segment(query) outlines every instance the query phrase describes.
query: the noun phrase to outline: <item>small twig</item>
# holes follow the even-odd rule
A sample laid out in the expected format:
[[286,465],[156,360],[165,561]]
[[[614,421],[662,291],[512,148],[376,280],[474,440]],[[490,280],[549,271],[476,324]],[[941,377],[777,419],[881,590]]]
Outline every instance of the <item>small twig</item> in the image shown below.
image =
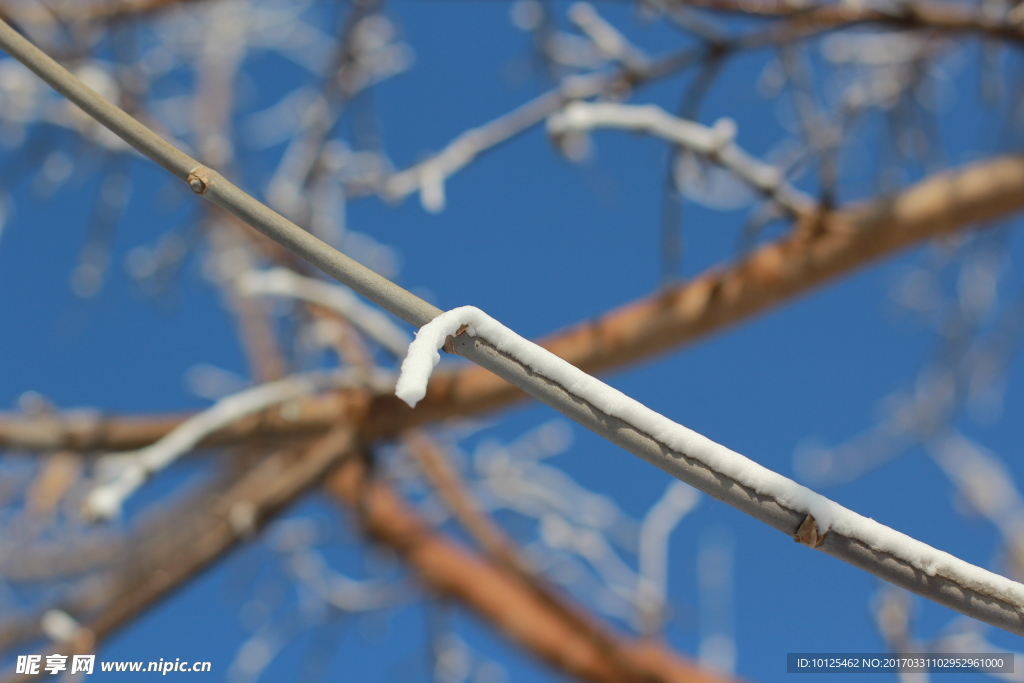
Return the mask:
[[248,270],[237,277],[236,284],[241,293],[251,295],[267,295],[297,298],[336,311],[354,326],[398,358],[403,358],[412,338],[377,309],[364,304],[348,289],[309,277],[302,276],[287,268],[278,267],[264,271]]
[[569,16],[571,20],[591,40],[598,51],[608,58],[618,61],[629,70],[640,72],[648,66],[649,60],[642,52],[628,41],[619,30],[600,16],[592,5],[586,2],[576,2],[569,8]]
[[663,138],[722,166],[756,190],[766,195],[795,217],[813,214],[815,203],[812,198],[786,182],[781,171],[749,155],[734,143],[735,125],[731,120],[721,119],[712,128],[672,116],[656,105],[628,105],[605,102],[597,103],[573,102],[548,120],[548,131],[555,136],[589,131],[598,128],[618,128],[646,132]]
[[[246,390],[222,399],[209,409],[190,418],[152,445],[134,452],[113,454],[105,457],[97,466],[116,468],[116,474],[109,480],[93,489],[83,503],[86,516],[96,519],[110,519],[118,515],[125,500],[152,476],[192,449],[210,434],[244,417],[281,403],[327,389],[350,388],[362,384],[362,378],[354,372],[337,372],[318,372],[294,376]],[[379,385],[387,382],[382,375],[373,379]]]
[[673,481],[667,487],[662,497],[650,508],[641,525],[638,554],[639,578],[635,600],[639,611],[639,622],[645,635],[654,635],[660,628],[665,616],[665,602],[667,594],[668,560],[668,542],[671,532],[678,524],[697,504],[700,496],[695,489],[679,481]]
[[[88,617],[82,619],[75,633],[61,632],[62,637],[72,636],[62,644],[53,643],[42,652],[46,654],[92,652],[98,644],[142,612],[193,577],[204,568],[224,557],[231,548],[254,535],[276,514],[301,495],[319,483],[343,461],[358,452],[353,431],[349,425],[360,417],[357,409],[331,431],[312,442],[290,447],[270,454],[249,470],[241,473],[199,510],[188,510],[179,516],[155,525],[163,534],[155,537],[153,528],[146,527],[133,537],[131,547],[145,550],[134,555],[132,561],[120,563],[100,576],[99,581],[90,583],[87,595],[92,596],[101,590],[107,598],[101,606],[93,606]],[[5,683],[27,683],[36,677],[9,673],[0,677]]]
[[25,65],[50,85],[140,152],[189,185],[193,191],[211,201],[341,282],[410,323],[419,326],[436,316],[440,310],[333,248],[253,198],[215,171],[204,166],[85,85],[82,81],[19,34],[5,22],[0,21],[0,47]]
[[489,123],[460,134],[440,152],[413,166],[392,175],[384,182],[382,193],[389,200],[399,200],[418,190],[421,194],[421,200],[426,210],[439,211],[444,207],[444,184],[446,179],[459,171],[485,150],[493,148],[543,121],[571,99],[591,97],[603,91],[611,80],[603,75],[568,79],[562,87],[547,92]]

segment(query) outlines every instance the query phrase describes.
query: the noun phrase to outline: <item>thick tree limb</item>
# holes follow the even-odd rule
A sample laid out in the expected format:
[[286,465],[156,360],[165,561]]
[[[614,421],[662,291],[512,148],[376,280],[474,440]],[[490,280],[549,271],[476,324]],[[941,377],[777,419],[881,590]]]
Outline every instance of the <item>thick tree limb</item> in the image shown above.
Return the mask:
[[[357,450],[352,431],[342,425],[303,450],[288,449],[265,458],[218,499],[210,513],[141,544],[132,561],[119,562],[102,583],[90,585],[85,605],[92,613],[84,616],[82,627],[70,642],[55,645],[45,652],[86,653],[132,619],[187,582],[261,527],[273,514],[317,482],[340,462],[345,462],[327,484],[338,500],[357,513],[367,533],[396,551],[427,587],[457,600],[528,651],[564,673],[597,683],[672,681],[700,683],[721,683],[726,680],[702,671],[673,652],[653,643],[631,642],[607,630],[583,610],[525,582],[519,574],[476,556],[439,534],[412,513],[384,482],[366,479],[365,465],[351,455]],[[103,606],[96,610],[97,592],[110,595]],[[27,628],[23,621],[7,624],[11,630]],[[16,633],[3,634],[18,639]]]
[[[627,641],[594,623],[592,629],[603,633],[604,649],[575,624],[577,619],[590,620],[585,614],[571,620],[551,608],[515,575],[475,556],[457,544],[438,534],[416,517],[384,483],[367,478],[364,467],[357,461],[351,461],[329,479],[326,487],[340,500],[360,514],[363,527],[375,540],[393,549],[413,569],[427,586],[445,596],[456,599],[516,643],[555,668],[578,679],[595,683],[620,683],[646,681],[709,683],[723,679],[698,668],[657,644]],[[614,644],[614,652],[608,650],[607,643]]]
[[[761,247],[737,263],[709,271],[689,281],[615,309],[594,320],[582,322],[538,343],[591,375],[618,369],[669,351],[767,311],[825,283],[926,240],[977,227],[1008,216],[1024,208],[1024,157],[1008,155],[928,178],[893,197],[868,202],[804,224],[788,236]],[[524,398],[522,392],[482,368],[467,366],[432,377],[426,396],[413,412],[394,396],[381,396],[375,403],[362,432],[368,436],[387,436],[407,427],[446,418],[487,412]]]
[[[677,285],[551,335],[539,344],[590,374],[602,373],[646,360],[760,314],[834,279],[927,240],[1003,219],[1024,208],[1024,156],[1007,156],[984,161],[927,179],[894,196],[852,206],[795,230],[791,235],[763,246],[735,264],[715,268],[687,282]],[[0,415],[0,447],[34,450],[125,450],[153,443],[188,416],[105,417],[90,412],[64,416],[57,414],[29,418],[14,414]],[[408,428],[446,418],[479,414],[495,410],[526,397],[521,391],[480,367],[467,366],[454,370],[437,372],[431,380],[426,396],[414,411],[391,395],[378,396],[360,433],[367,438],[391,437]],[[220,446],[247,440],[314,434],[329,429],[345,406],[345,395],[340,394],[304,400],[285,416],[275,409],[237,423],[211,437],[204,445]]]
[[795,4],[781,0],[674,0],[680,5],[751,17],[784,18],[789,21],[791,29],[802,29],[817,32],[868,24],[880,25],[900,29],[928,29],[941,32],[974,34],[1020,44],[1024,43],[1024,35],[1019,26],[998,18],[986,16],[984,12],[969,4],[954,2],[907,2],[892,10],[881,9],[868,5],[857,5],[846,3],[815,4],[811,5]]
[[178,7],[208,0],[108,0],[101,2],[83,2],[75,0],[71,2],[56,3],[52,6],[42,6],[42,3],[34,3],[5,2],[0,5],[0,19],[8,21],[49,22],[55,20],[70,22],[95,21],[113,21],[136,17],[143,17]]
[[[252,537],[264,524],[292,501],[321,482],[325,475],[356,450],[354,430],[342,424],[309,445],[282,449],[261,460],[198,514],[184,515],[169,528],[166,522],[143,530],[133,545],[135,551],[92,582],[65,608],[82,624],[71,639],[55,646],[67,653],[91,652],[98,643],[192,579],[239,543]],[[12,628],[0,630],[7,638],[33,635],[19,619]]]

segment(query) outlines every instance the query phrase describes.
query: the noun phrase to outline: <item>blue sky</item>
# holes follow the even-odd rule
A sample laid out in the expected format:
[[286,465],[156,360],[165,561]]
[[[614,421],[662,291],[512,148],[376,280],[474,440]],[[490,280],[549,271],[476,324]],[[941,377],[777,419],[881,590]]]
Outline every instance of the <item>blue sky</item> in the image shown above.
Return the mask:
[[[474,304],[526,337],[536,337],[648,294],[661,283],[659,241],[666,148],[660,142],[617,131],[595,134],[595,157],[580,167],[559,157],[540,129],[482,157],[447,184],[448,205],[440,215],[426,214],[414,197],[395,207],[368,198],[349,205],[348,226],[394,248],[401,257],[400,284],[426,295],[442,309]],[[23,391],[36,390],[61,407],[93,406],[112,413],[198,409],[207,403],[188,392],[182,378],[194,364],[212,364],[244,375],[245,361],[218,295],[201,275],[201,258],[191,258],[178,280],[174,300],[157,303],[138,297],[121,266],[128,252],[195,217],[191,196],[168,202],[164,174],[140,159],[131,165],[133,195],[114,240],[110,279],[96,299],[78,300],[67,285],[81,246],[98,180],[96,161],[53,197],[33,198],[29,181],[13,186],[14,216],[0,237],[1,400],[12,408]],[[898,311],[890,295],[905,270],[925,258],[915,252],[884,262],[705,341],[610,376],[611,384],[650,407],[778,472],[791,476],[793,451],[811,437],[831,445],[874,425],[883,397],[910,382],[936,345],[935,335]],[[672,536],[669,590],[675,617],[664,638],[681,652],[693,655],[698,645],[696,551],[703,533],[727,527],[735,544],[735,631],[738,675],[757,681],[783,680],[788,652],[884,652],[868,610],[878,580],[786,537],[704,496]],[[529,36],[511,27],[505,2],[397,1],[389,8],[416,53],[415,67],[374,90],[373,102],[387,150],[400,166],[411,163],[466,129],[506,112],[547,86],[541,76],[518,83],[508,75],[530,58]],[[233,554],[104,644],[99,657],[109,660],[191,659],[212,661],[215,680],[222,678],[246,634],[240,615],[261,591],[277,584],[272,553],[258,541]],[[999,550],[999,536],[988,522],[956,512],[954,488],[920,448],[915,448],[852,483],[823,491],[850,508],[975,563],[990,567]],[[325,637],[327,680],[426,681],[427,623],[446,610],[435,602],[428,614],[421,604],[382,616],[344,618],[330,629],[306,633],[284,649],[260,680],[306,680],[302,660]],[[626,512],[641,517],[667,485],[667,475],[575,426],[573,446],[554,462],[587,487],[615,498]],[[726,65],[701,112],[703,122],[727,115],[738,121],[740,144],[760,155],[784,134],[775,114],[786,105],[763,100],[753,87],[767,55],[742,56]],[[950,164],[987,153],[994,142],[976,105],[972,53],[965,53],[941,118]],[[684,210],[686,275],[733,256],[743,213],[721,214],[688,204]],[[1002,421],[981,426],[963,419],[958,426],[1002,457],[1019,482],[1024,475],[1015,416],[1022,414],[1021,365],[1014,362],[1009,370]],[[371,560],[356,533],[326,499],[314,493],[288,514],[315,518],[326,533],[325,555],[353,574]],[[474,649],[503,663],[513,681],[556,681],[560,677],[518,653],[478,621],[453,608],[450,615]],[[299,78],[296,68],[275,57],[256,57],[247,67],[252,111],[266,105]],[[483,438],[513,439],[556,415],[543,405],[515,409],[463,444],[469,451]],[[955,617],[950,611],[915,598],[917,636],[932,638]],[[675,108],[683,80],[674,77],[640,92],[635,100]],[[679,40],[671,30],[633,26],[629,35],[657,55]],[[253,154],[240,177],[249,184],[264,180],[280,147]],[[198,474],[197,466],[186,464],[168,475],[177,482]],[[843,186],[843,199],[865,196],[866,182]],[[601,13],[629,21],[625,8],[600,5]],[[1016,648],[1016,637],[992,632],[994,643]],[[1021,250],[1010,234],[1008,252],[1017,259]],[[1013,296],[1014,276],[1003,294]]]

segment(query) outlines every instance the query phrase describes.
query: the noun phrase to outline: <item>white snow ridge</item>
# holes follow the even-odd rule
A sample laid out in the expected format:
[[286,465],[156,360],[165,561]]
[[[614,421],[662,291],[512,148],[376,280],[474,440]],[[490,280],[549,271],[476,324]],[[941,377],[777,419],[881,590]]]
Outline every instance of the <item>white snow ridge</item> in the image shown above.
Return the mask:
[[480,337],[527,368],[551,380],[610,416],[617,417],[677,453],[699,461],[713,470],[762,495],[769,496],[786,508],[814,516],[820,536],[830,531],[858,540],[874,550],[888,554],[931,576],[941,576],[983,594],[1024,606],[1024,586],[997,574],[973,565],[854,512],[823,496],[659,414],[517,334],[475,307],[465,306],[445,312],[422,327],[409,347],[395,391],[396,395],[412,407],[425,396],[428,379],[440,359],[438,351],[448,338],[464,327],[467,334]]

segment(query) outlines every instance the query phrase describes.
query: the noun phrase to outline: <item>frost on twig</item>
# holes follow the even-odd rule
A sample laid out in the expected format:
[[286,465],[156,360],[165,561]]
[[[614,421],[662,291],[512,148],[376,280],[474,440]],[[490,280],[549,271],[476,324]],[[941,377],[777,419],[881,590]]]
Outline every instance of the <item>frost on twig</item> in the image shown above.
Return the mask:
[[591,4],[586,2],[577,2],[570,7],[569,16],[579,29],[586,34],[600,53],[606,57],[620,62],[628,68],[640,70],[646,67],[649,61],[645,55],[628,41],[617,28],[602,18]]
[[440,151],[423,161],[392,175],[383,183],[382,194],[387,199],[398,200],[418,191],[425,209],[432,212],[442,211],[445,204],[444,185],[447,179],[472,162],[479,154],[504,142],[544,120],[559,109],[568,99],[592,97],[602,91],[611,80],[605,75],[569,77],[558,87],[483,125],[466,131],[459,135]]
[[711,128],[695,122],[674,117],[656,105],[631,105],[606,102],[593,103],[576,101],[548,119],[548,132],[557,139],[569,135],[585,133],[598,128],[616,128],[645,132],[665,139],[724,168],[752,188],[770,198],[793,215],[802,215],[812,211],[815,203],[811,197],[786,182],[780,170],[751,156],[734,143],[735,125],[730,119],[721,119]]
[[[573,432],[565,422],[553,420],[530,431],[508,444],[488,439],[479,445],[472,457],[472,469],[477,479],[467,478],[467,484],[483,509],[491,513],[505,511],[535,523],[536,539],[524,546],[522,557],[527,561],[528,575],[541,570],[547,579],[559,584],[570,593],[586,600],[602,613],[635,623],[642,621],[639,584],[643,577],[631,567],[625,555],[636,555],[640,524],[621,510],[613,498],[588,489],[563,470],[543,461],[568,449]],[[681,482],[676,482],[679,487],[697,493]]]
[[[226,672],[228,683],[251,683],[256,681],[284,650],[303,634],[321,625],[333,616],[380,613],[410,601],[414,594],[406,580],[399,578],[370,577],[363,579],[353,578],[332,568],[318,546],[323,541],[310,518],[294,518],[277,522],[268,529],[266,545],[274,552],[276,571],[270,571],[243,610],[245,626],[254,632],[240,645]],[[289,579],[296,598],[288,601],[277,610],[267,609],[265,594],[283,589],[279,582],[283,578]]]
[[410,342],[410,336],[379,310],[364,303],[349,289],[313,278],[301,276],[283,266],[263,271],[249,270],[238,276],[237,285],[240,293],[248,295],[266,295],[296,298],[328,308],[339,313],[354,326],[395,356],[400,358],[404,356]]
[[[293,376],[246,390],[220,400],[210,408],[185,421],[157,442],[136,451],[106,455],[98,464],[99,469],[113,472],[109,479],[92,490],[84,502],[85,516],[95,519],[112,519],[119,515],[124,501],[146,482],[150,477],[196,447],[204,438],[240,419],[264,409],[323,390],[358,386],[362,380],[350,371],[335,372],[314,372]],[[382,372],[370,380],[380,388],[389,383],[387,378]]]
[[648,511],[641,526],[639,542],[639,565],[640,575],[636,599],[639,610],[642,630],[648,634],[656,634],[664,620],[666,611],[669,536],[678,523],[699,503],[700,494],[692,487],[678,481],[673,481],[668,485],[662,498]]
[[419,330],[403,363],[395,394],[412,407],[425,395],[427,380],[439,360],[438,351],[450,336],[466,333],[483,339],[514,362],[553,383],[592,408],[620,421],[657,442],[666,451],[701,463],[711,471],[774,501],[780,507],[813,517],[820,539],[833,532],[909,566],[929,577],[940,577],[967,591],[1008,604],[1018,613],[1024,613],[1024,586],[948,554],[854,512],[769,469],[674,422],[580,370],[543,348],[524,339],[477,308],[466,306],[443,313]]

